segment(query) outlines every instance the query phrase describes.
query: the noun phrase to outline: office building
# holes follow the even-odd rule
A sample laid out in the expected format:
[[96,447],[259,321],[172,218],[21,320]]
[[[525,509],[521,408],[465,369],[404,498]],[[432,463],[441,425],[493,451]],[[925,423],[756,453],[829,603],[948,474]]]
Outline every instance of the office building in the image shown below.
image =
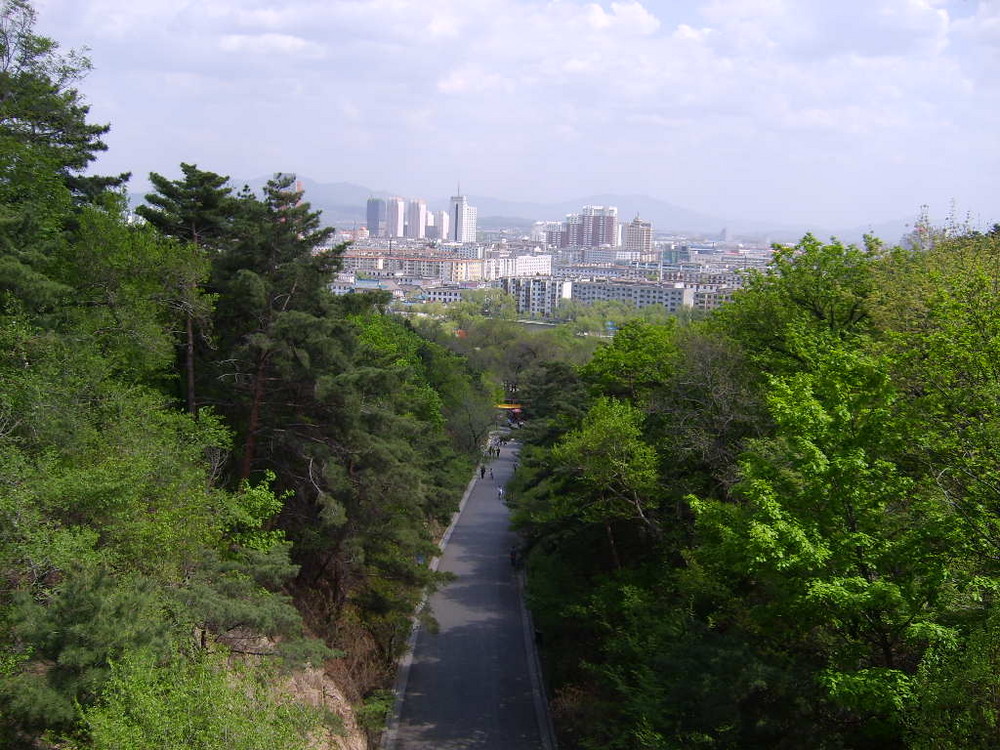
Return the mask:
[[373,197],[368,199],[367,204],[367,225],[370,237],[378,237],[385,236],[386,214],[386,201],[382,199]]
[[452,223],[449,235],[452,241],[463,243],[476,242],[477,209],[469,205],[465,196],[458,195],[451,198],[451,219]]

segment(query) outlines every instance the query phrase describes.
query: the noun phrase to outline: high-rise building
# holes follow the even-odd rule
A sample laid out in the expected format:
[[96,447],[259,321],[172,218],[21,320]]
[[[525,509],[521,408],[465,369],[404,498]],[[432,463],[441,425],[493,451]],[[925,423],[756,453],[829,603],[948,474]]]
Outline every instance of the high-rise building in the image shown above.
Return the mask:
[[368,199],[367,204],[367,226],[371,237],[375,237],[384,236],[386,219],[386,201],[382,199],[373,197]]
[[437,235],[440,240],[448,240],[450,237],[450,216],[449,212],[445,210],[436,212],[436,217]]
[[404,235],[406,213],[405,212],[405,200],[400,197],[393,197],[387,200],[386,223],[386,236],[391,237],[403,237]]
[[618,246],[618,227],[617,208],[610,206],[585,206],[581,215],[582,225],[582,235],[580,245],[590,247],[596,247],[604,245]]
[[566,216],[565,229],[565,238],[564,236],[565,247],[578,247],[583,245],[583,222],[582,217],[578,214],[570,214]]
[[628,252],[636,252],[644,255],[652,254],[652,226],[650,222],[640,219],[637,214],[635,219],[624,226],[624,250]]
[[477,208],[469,206],[465,196],[458,195],[451,198],[451,214],[452,224],[449,236],[454,241],[464,243],[475,242],[477,230]]
[[427,209],[426,202],[421,199],[414,199],[409,202],[407,213],[405,236],[409,238],[419,239],[426,237],[427,217]]

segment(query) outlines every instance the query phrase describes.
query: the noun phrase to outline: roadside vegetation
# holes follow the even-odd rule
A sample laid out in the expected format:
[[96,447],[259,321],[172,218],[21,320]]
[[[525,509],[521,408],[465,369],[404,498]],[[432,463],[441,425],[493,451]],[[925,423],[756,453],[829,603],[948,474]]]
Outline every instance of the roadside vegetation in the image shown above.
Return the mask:
[[232,186],[226,178],[184,163],[175,179],[154,174],[141,222],[130,222],[123,189],[127,176],[83,177],[108,128],[91,124],[76,87],[88,63],[34,33],[34,10],[24,0],[3,0],[0,11],[0,579],[0,743],[5,747],[115,748],[295,748],[343,724],[326,706],[300,706],[283,686],[288,671],[308,664],[327,670],[357,706],[379,705],[405,640],[413,606],[436,577],[425,564],[470,475],[492,416],[497,389],[459,357],[386,312],[388,298],[378,294],[334,297],[327,288],[341,251],[312,252],[331,233],[286,175],[276,175],[259,194]]
[[562,746],[586,748],[988,748],[997,743],[997,661],[1000,433],[999,316],[1000,232],[932,231],[923,226],[922,244],[911,248],[852,247],[808,237],[779,253],[770,272],[753,276],[731,304],[701,322],[627,323],[581,367],[553,362],[523,381],[521,399],[526,417],[520,470],[511,487],[517,525],[527,537],[531,602],[540,631]]

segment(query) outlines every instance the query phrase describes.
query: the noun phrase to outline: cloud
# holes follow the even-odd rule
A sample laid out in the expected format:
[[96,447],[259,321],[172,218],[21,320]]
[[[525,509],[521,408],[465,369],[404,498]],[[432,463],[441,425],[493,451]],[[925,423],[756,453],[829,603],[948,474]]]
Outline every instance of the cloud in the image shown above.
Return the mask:
[[585,17],[588,24],[596,30],[619,29],[625,33],[650,34],[658,30],[660,26],[660,21],[639,2],[611,2],[610,7],[610,12],[604,9],[600,4],[592,3],[586,6]]
[[[785,211],[822,211],[837,190],[865,193],[872,206],[905,203],[918,192],[960,191],[962,180],[984,194],[1000,187],[983,164],[997,164],[1000,105],[1000,5],[981,0],[436,0],[36,0],[44,31],[70,46],[90,45],[96,68],[84,87],[98,120],[113,123],[109,159],[121,159],[114,168],[161,171],[196,154],[234,160],[218,170],[252,175],[305,163],[316,178],[365,181],[424,194],[434,189],[421,183],[440,178],[449,191],[459,167],[466,182],[478,172],[507,197],[526,190],[557,196],[571,190],[681,191],[665,199],[741,204],[749,213],[780,203]],[[300,132],[273,143],[268,123],[278,112],[296,113]],[[809,179],[818,186],[816,200],[784,183]],[[114,133],[144,133],[149,142],[141,147]],[[177,111],[188,112],[198,126],[173,125]],[[137,154],[165,163],[128,163]],[[892,181],[893,172],[910,175],[904,182]],[[774,176],[763,190],[759,175]],[[229,128],[229,142],[216,135]]]
[[445,94],[482,93],[486,92],[495,93],[510,93],[513,87],[512,81],[496,73],[492,73],[477,64],[470,64],[448,72],[437,84],[437,90]]
[[324,47],[319,44],[311,42],[303,38],[286,34],[267,33],[254,35],[232,34],[219,37],[219,48],[225,52],[246,53],[257,55],[271,55],[276,54],[309,59],[321,59],[324,55]]

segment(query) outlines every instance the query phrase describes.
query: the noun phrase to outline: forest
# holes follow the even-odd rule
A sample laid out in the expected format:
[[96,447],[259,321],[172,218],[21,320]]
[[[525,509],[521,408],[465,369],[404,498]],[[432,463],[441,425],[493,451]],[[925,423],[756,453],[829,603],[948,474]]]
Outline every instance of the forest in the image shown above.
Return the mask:
[[[432,316],[399,316],[384,293],[333,296],[327,286],[343,248],[315,252],[333,234],[287,174],[276,174],[259,194],[193,164],[180,164],[176,176],[149,175],[153,188],[133,219],[124,190],[130,175],[90,175],[109,126],[92,124],[79,88],[88,60],[35,33],[35,12],[28,0],[0,0],[0,742],[0,746],[83,750],[307,748],[343,732],[343,717],[296,695],[293,675],[318,669],[344,688],[361,728],[375,741],[390,700],[387,690],[422,592],[444,581],[426,565],[470,477],[503,396],[522,404],[520,469],[508,489],[516,527],[524,535],[529,592],[562,748],[986,748],[998,745],[1000,526],[1000,232],[921,224],[900,248],[870,238],[862,248],[808,236],[777,251],[768,272],[750,274],[732,303],[709,316],[670,317],[611,308],[564,309],[565,323],[538,333],[515,323],[509,300],[490,290]],[[591,336],[610,319],[618,327],[613,339]]]
[[983,748],[997,746],[1000,614],[995,598],[1000,578],[1000,397],[1000,226],[986,233],[919,226],[904,247],[886,247],[872,238],[862,248],[805,237],[794,247],[779,249],[768,272],[751,274],[734,301],[704,320],[668,324],[628,323],[581,367],[548,362],[525,377],[519,390],[528,424],[521,431],[521,468],[511,489],[517,524],[527,538],[531,603],[540,632],[561,746],[583,748]]
[[341,251],[313,252],[333,232],[295,189],[294,176],[277,174],[260,194],[234,187],[222,176],[183,163],[176,179],[151,174],[152,190],[134,222],[125,200],[126,176],[86,176],[109,127],[92,124],[77,85],[87,71],[87,60],[34,33],[35,11],[24,0],[3,0],[0,33],[0,747],[265,749],[305,747],[341,730],[341,718],[280,688],[297,669],[325,669],[347,693],[363,729],[377,734],[386,706],[385,694],[420,595],[437,580],[426,564],[469,479],[497,397],[494,386],[460,357],[387,312],[383,294],[333,296],[327,288]]

